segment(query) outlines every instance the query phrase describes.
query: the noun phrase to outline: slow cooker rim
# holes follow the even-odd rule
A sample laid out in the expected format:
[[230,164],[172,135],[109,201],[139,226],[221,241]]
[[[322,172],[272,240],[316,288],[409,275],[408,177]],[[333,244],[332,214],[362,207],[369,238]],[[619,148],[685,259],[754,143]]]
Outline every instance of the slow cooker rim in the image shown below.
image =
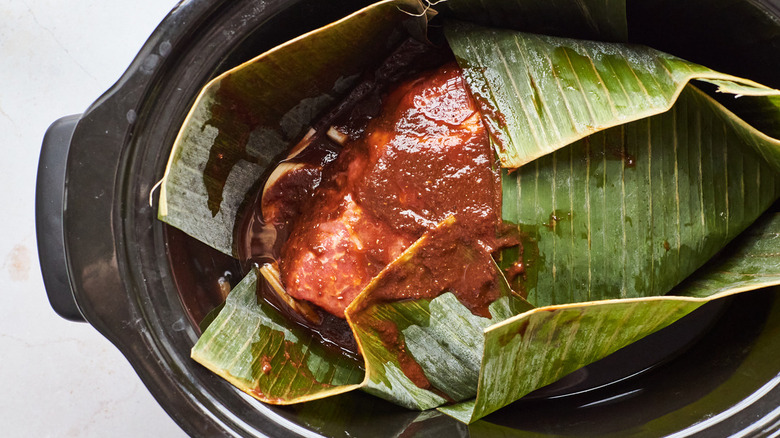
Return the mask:
[[[85,111],[74,130],[72,144],[85,145],[94,140],[103,128],[111,127],[105,133],[110,139],[100,138],[102,149],[113,154],[109,157],[102,157],[106,169],[98,175],[91,169],[93,181],[103,181],[115,191],[111,193],[103,187],[92,196],[86,196],[85,187],[95,190],[94,184],[85,184],[76,180],[81,172],[77,148],[72,149],[68,159],[63,226],[65,230],[65,244],[71,287],[80,312],[89,323],[120,350],[164,410],[190,435],[226,433],[224,422],[206,415],[207,411],[198,403],[166,364],[143,360],[150,352],[159,351],[158,341],[145,327],[139,307],[126,292],[124,283],[123,240],[118,236],[122,227],[120,207],[115,200],[122,199],[119,169],[119,156],[131,140],[136,127],[130,111],[137,117],[145,100],[153,91],[167,60],[163,55],[161,43],[168,42],[171,55],[187,44],[187,37],[192,31],[230,3],[229,1],[190,0],[180,2],[155,29],[119,80]],[[123,301],[112,308],[101,307],[87,296],[89,288],[85,283],[84,272],[77,272],[78,268],[89,269],[88,262],[103,262],[101,277],[90,279],[122,293],[115,295]],[[70,214],[79,209],[73,207],[83,198],[94,198],[89,211],[106,221],[101,224],[92,223],[86,234],[78,229],[83,218]],[[91,248],[85,247],[80,236],[89,235]],[[94,249],[101,249],[100,244],[104,245],[102,257],[94,257]],[[84,257],[84,252],[93,253],[91,257]],[[78,186],[78,192],[68,189]],[[166,385],[161,379],[173,383]],[[117,109],[127,109],[126,113]]]
[[[107,122],[117,130],[111,139],[117,142],[117,152],[123,149],[126,141],[132,137],[135,126],[130,122],[115,115],[111,120],[104,119],[104,113],[119,106],[118,97],[124,93],[121,104],[135,109],[136,114],[140,113],[143,101],[152,90],[152,86],[158,78],[158,70],[140,74],[149,55],[154,55],[162,41],[180,41],[187,32],[178,26],[182,22],[201,23],[225,4],[225,0],[214,2],[203,0],[192,0],[181,4],[169,14],[151,36],[121,79],[89,108],[82,117],[74,134],[74,141],[92,134],[89,129]],[[190,434],[202,434],[206,427],[203,423],[193,422],[178,409],[174,409],[175,403],[162,403],[170,395],[154,385],[159,382],[156,376],[149,375],[144,363],[133,354],[130,345],[139,342],[152,351],[158,348],[156,339],[149,333],[141,333],[141,320],[137,321],[139,330],[123,330],[104,321],[106,316],[91,306],[78,306],[82,313],[93,326],[120,349],[164,409]],[[113,265],[109,262],[106,267],[117,270],[101,274],[105,276],[102,280],[107,284],[112,284],[123,290],[128,251],[123,240],[124,214],[114,200],[128,196],[117,191],[109,196],[95,192],[99,196],[105,196],[99,203],[104,212],[108,209],[112,245]],[[66,210],[64,221],[67,232],[65,240],[73,290],[78,302],[84,289],[83,272],[75,272],[77,267],[85,267],[75,254],[84,251],[83,242],[79,242],[79,234],[71,231],[80,228],[75,223],[78,219],[72,219]],[[142,316],[139,306],[124,294],[127,299],[126,320],[131,322]],[[121,181],[120,171],[116,168],[112,180],[118,190],[125,186]],[[66,191],[66,198],[72,207],[80,203],[72,198],[79,195]],[[69,157],[69,169],[79,169],[79,163]],[[210,425],[219,427],[221,422],[209,417]],[[173,42],[174,53],[178,44]],[[105,234],[105,227],[98,232]],[[102,172],[103,177],[110,172]],[[184,390],[181,395],[188,396]],[[68,181],[75,184],[75,179]],[[175,380],[176,376],[168,376]]]

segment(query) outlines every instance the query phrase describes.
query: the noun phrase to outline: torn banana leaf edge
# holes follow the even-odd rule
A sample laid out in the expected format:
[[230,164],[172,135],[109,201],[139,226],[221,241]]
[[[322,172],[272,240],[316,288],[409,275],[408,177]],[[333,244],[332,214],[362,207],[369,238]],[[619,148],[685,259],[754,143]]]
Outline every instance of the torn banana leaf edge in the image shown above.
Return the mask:
[[[672,293],[690,296],[667,296],[579,303],[536,308],[491,326],[485,330],[485,348],[496,353],[483,355],[477,399],[455,405],[439,407],[440,411],[466,423],[470,423],[516,400],[536,389],[559,379],[581,367],[596,361],[641,338],[663,328],[708,302],[745,292],[780,284],[780,269],[759,274],[751,259],[762,258],[776,258],[780,247],[780,214],[769,213],[730,246],[736,253],[702,269],[687,280]],[[586,323],[589,312],[604,313],[613,312],[619,320],[619,326],[610,328],[612,340],[601,344],[593,338],[604,328],[603,321],[597,318],[590,328]],[[533,351],[534,334],[544,337],[547,343],[567,336],[568,342],[557,342],[557,348],[539,351]],[[504,376],[523,376],[508,382]],[[715,291],[711,296],[700,296],[708,291]],[[738,283],[734,288],[728,285],[733,282]],[[579,351],[577,343],[585,347]],[[491,374],[500,376],[491,379]]]
[[424,40],[428,19],[437,12],[418,0],[385,0],[369,6],[326,26],[301,35],[217,76],[202,89],[175,140],[160,186],[158,218],[227,255],[236,256],[233,232],[238,211],[246,196],[263,176],[276,157],[288,150],[310,127],[315,117],[338,101],[354,83],[362,72],[384,53],[379,48],[389,48],[409,35]]

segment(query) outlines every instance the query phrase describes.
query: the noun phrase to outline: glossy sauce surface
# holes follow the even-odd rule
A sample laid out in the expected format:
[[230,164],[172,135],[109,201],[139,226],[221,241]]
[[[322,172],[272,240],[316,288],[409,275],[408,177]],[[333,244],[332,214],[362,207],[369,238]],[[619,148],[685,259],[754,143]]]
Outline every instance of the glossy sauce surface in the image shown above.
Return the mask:
[[[497,229],[500,223],[500,185],[486,131],[462,80],[457,64],[449,63],[400,84],[384,99],[379,116],[369,121],[362,136],[348,142],[337,159],[324,170],[321,183],[314,191],[311,204],[296,221],[281,254],[280,266],[284,285],[293,297],[314,303],[336,316],[342,317],[347,306],[379,272],[422,235],[450,216],[454,216],[458,224],[450,234],[450,247],[457,239],[461,244],[474,245],[485,257],[476,257],[469,261],[473,265],[490,263],[489,253],[497,247]],[[435,273],[449,289],[458,288],[458,279],[443,280],[447,276],[461,278],[465,289],[473,289],[473,285],[466,285],[469,275],[449,269]],[[436,266],[453,266],[443,261]]]

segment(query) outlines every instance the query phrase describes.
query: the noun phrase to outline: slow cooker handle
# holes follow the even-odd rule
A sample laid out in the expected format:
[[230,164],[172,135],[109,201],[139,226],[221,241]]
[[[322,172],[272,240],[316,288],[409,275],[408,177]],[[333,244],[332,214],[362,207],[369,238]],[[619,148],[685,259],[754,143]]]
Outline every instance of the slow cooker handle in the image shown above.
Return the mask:
[[65,319],[81,322],[85,321],[76,302],[70,285],[64,241],[63,215],[64,211],[65,178],[66,164],[72,136],[81,114],[62,117],[51,124],[44,136],[38,165],[35,200],[36,233],[40,266],[46,290],[50,304],[56,313]]

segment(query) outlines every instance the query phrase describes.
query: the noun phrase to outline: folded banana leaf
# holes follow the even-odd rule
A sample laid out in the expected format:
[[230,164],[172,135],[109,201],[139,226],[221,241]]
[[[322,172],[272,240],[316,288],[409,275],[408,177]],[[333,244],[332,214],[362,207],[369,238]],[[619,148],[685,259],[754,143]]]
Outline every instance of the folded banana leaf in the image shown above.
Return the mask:
[[[482,27],[461,23],[452,23],[445,28],[448,40],[468,82],[494,140],[503,167],[516,168],[595,132],[669,110],[687,83],[694,79],[715,83],[721,92],[747,96],[779,96],[778,91],[754,82],[718,72],[647,47],[581,41]],[[779,170],[780,161],[769,150],[762,155]]]
[[[231,293],[225,305],[192,350],[194,359],[261,401],[283,404],[312,400],[359,388],[412,409],[435,408],[468,423],[670,324],[710,299],[780,283],[780,218],[773,215],[751,226],[779,195],[780,141],[766,134],[780,133],[780,92],[640,46],[558,38],[449,22],[445,32],[488,128],[502,164],[503,218],[522,232],[524,274],[504,277],[503,272],[517,262],[517,249],[504,251],[494,267],[501,292],[486,314],[477,315],[448,290],[430,291],[402,301],[384,302],[381,289],[402,286],[394,272],[413,271],[425,249],[435,245],[437,233],[426,234],[376,277],[346,312],[363,357],[352,358],[290,322],[256,295],[258,274],[252,271]],[[277,156],[289,148],[319,114],[341,97],[360,71],[384,55],[373,49],[381,41],[389,46],[410,34],[422,34],[431,10],[414,1],[385,1],[265,54],[217,78],[203,90],[178,137],[162,184],[159,218],[225,253],[234,254],[233,229],[238,208]],[[562,2],[504,1],[505,13],[497,13],[491,2],[451,1],[446,6],[451,16],[489,24],[568,36],[621,40],[625,38],[624,2],[584,1],[566,12],[583,24],[567,35],[556,22]],[[760,132],[688,82],[694,79],[707,81],[732,94],[758,115]],[[533,27],[510,11],[522,11],[535,18]],[[722,258],[707,262],[739,234]],[[445,220],[435,231],[442,233],[452,224]]]
[[338,102],[355,83],[361,73],[388,54],[377,47],[389,50],[410,35],[424,39],[427,18],[435,12],[425,8],[419,0],[395,0],[383,2],[281,45],[215,78],[199,94],[177,137],[161,184],[158,212],[159,219],[226,254],[236,256],[233,234],[237,213],[246,196],[264,175],[277,156],[288,150],[310,127],[315,117]]
[[709,265],[667,296],[639,299],[612,300],[538,308],[488,328],[485,332],[485,348],[477,398],[467,402],[438,409],[468,424],[538,388],[553,382],[588,363],[593,362],[637,340],[666,326],[711,300],[742,292],[780,284],[780,272],[777,268],[780,230],[780,214],[770,213],[729,248],[733,254]]
[[692,87],[686,87],[672,110],[661,115],[600,132],[504,176],[504,219],[515,224],[534,238],[535,246],[526,263],[527,277],[517,279],[515,287],[524,291],[532,304],[539,306],[605,299],[663,295],[713,256],[729,241],[748,226],[777,199],[780,189],[777,172],[756,150],[778,148],[778,142],[757,134],[753,138],[747,127],[726,116],[726,111],[706,95]]
[[[463,305],[454,293],[435,289],[436,278],[419,278],[433,275],[434,271],[427,269],[426,261],[441,256],[439,242],[448,242],[447,233],[456,226],[451,216],[421,238],[371,281],[347,309],[346,315],[366,364],[365,390],[406,407],[417,409],[429,409],[451,401],[458,401],[474,397],[480,370],[479,366],[484,347],[483,331],[495,323],[532,308],[526,301],[512,292],[496,265],[491,266],[498,278],[499,298],[490,303],[485,316],[475,315],[473,310]],[[453,263],[447,268],[457,272],[467,272],[469,253],[479,249],[461,245],[455,248],[456,254],[447,253]],[[387,302],[384,290],[409,290],[413,287],[418,298]]]

